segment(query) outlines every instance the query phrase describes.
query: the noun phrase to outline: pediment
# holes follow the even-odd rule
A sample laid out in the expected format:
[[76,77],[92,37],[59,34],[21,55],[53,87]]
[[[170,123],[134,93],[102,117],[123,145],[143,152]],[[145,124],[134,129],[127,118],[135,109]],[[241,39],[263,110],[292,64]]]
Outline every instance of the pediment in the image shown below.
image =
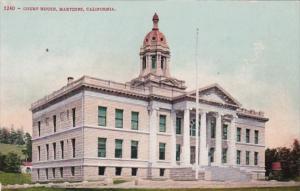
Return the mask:
[[[218,84],[215,84],[202,88],[199,89],[199,99],[205,100],[206,101],[219,103],[224,104],[234,105],[237,106],[241,106],[241,104],[235,99],[226,91],[220,86]],[[196,96],[196,92],[194,91],[189,95]]]

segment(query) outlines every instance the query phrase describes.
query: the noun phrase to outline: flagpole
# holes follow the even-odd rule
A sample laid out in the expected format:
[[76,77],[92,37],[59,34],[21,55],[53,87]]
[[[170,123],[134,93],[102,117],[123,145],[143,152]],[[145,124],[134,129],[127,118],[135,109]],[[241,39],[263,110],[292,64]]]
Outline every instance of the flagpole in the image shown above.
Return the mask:
[[199,99],[198,82],[198,36],[199,30],[197,27],[196,32],[196,40],[195,57],[196,77],[195,75],[196,79],[196,144],[195,149],[196,151],[195,156],[196,154],[195,159],[196,159],[195,162],[196,165],[194,166],[196,167],[195,172],[195,179],[198,180],[199,164]]

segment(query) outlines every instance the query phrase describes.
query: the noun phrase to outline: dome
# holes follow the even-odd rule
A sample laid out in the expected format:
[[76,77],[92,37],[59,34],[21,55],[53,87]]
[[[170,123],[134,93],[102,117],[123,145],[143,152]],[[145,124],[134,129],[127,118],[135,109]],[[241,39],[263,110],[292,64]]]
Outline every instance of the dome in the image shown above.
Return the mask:
[[145,37],[143,42],[143,46],[148,46],[153,45],[157,46],[158,45],[165,47],[168,47],[167,42],[165,36],[162,32],[159,31],[158,24],[159,18],[157,14],[155,13],[152,20],[153,20],[153,26],[152,31],[149,32]]

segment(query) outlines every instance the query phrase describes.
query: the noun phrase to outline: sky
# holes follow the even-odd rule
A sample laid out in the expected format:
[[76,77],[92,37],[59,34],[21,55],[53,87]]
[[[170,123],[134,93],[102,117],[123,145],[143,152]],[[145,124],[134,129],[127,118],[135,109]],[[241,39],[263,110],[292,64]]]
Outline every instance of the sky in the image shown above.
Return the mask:
[[[300,139],[300,1],[294,1],[183,1],[84,1],[9,1],[1,0],[0,21],[0,125],[9,127],[13,124],[15,128],[23,127],[25,131],[32,131],[32,116],[29,110],[31,103],[60,88],[67,83],[67,77],[72,76],[76,79],[84,75],[120,82],[126,82],[137,76],[139,72],[139,50],[145,36],[152,28],[152,16],[156,11],[159,16],[159,28],[166,36],[171,52],[171,75],[179,79],[185,80],[189,90],[194,89],[195,65],[195,44],[196,28],[199,28],[198,62],[199,66],[199,83],[201,87],[216,83],[220,85],[248,109],[262,110],[270,120],[266,124],[266,147],[290,146],[294,138]],[[25,7],[54,7],[58,8],[67,7],[111,7],[115,11],[99,12],[60,12],[24,11]],[[15,6],[15,11],[3,10],[6,5]]]

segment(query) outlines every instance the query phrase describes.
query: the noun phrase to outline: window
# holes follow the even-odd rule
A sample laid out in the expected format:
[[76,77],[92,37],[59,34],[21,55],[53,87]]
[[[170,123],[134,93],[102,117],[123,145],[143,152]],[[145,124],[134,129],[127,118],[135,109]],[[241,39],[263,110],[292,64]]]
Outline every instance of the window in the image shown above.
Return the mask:
[[222,163],[227,163],[227,148],[222,148]]
[[250,151],[246,151],[246,165],[249,165],[250,163]]
[[162,168],[160,170],[160,176],[164,176],[165,170],[166,169]]
[[257,130],[255,130],[255,144],[258,144],[259,135],[259,131]]
[[163,56],[161,56],[161,69],[164,69],[165,59],[165,57]]
[[117,109],[115,111],[115,127],[118,128],[123,128],[123,110]]
[[132,176],[136,176],[137,174],[137,172],[138,168],[132,168],[131,170],[131,174]]
[[115,158],[122,158],[122,146],[123,140],[117,139],[115,141]]
[[138,157],[138,141],[131,141],[131,159],[137,159]]
[[73,138],[72,140],[71,138],[72,146],[72,157],[75,158],[76,154],[76,147],[75,142],[75,138]]
[[55,168],[52,168],[52,173],[54,179],[56,176],[55,172]]
[[116,167],[115,171],[115,175],[118,176],[120,176],[122,171],[122,167]]
[[166,144],[164,143],[159,143],[159,160],[165,160],[165,148]]
[[105,170],[106,168],[102,166],[101,166],[99,167],[98,168],[98,175],[102,175],[101,176],[105,175]]
[[71,175],[74,176],[75,174],[75,167],[71,167]]
[[196,136],[196,122],[195,121],[197,120],[193,119],[190,121],[190,136]]
[[223,124],[222,135],[223,140],[227,140],[228,130],[228,125],[227,124]]
[[131,129],[134,130],[138,130],[139,115],[139,113],[137,112],[131,112]]
[[98,138],[98,157],[106,157],[106,138]]
[[101,126],[106,126],[106,117],[107,109],[108,108],[104,107],[99,106],[98,109],[98,125]]
[[194,164],[196,160],[196,152],[195,154],[196,150],[195,146],[190,146],[190,164]]
[[180,161],[181,147],[181,145],[180,144],[176,144],[176,161]]
[[49,144],[46,144],[46,155],[48,161],[49,159]]
[[246,143],[250,143],[250,129],[246,129]]
[[241,140],[241,128],[237,128],[237,142],[240,142]]
[[211,138],[215,138],[216,130],[216,125],[215,118],[213,118],[210,123],[211,125]]
[[156,69],[156,56],[154,55],[155,56],[151,56],[152,65],[152,69]]
[[258,152],[254,152],[254,165],[258,165]]
[[41,134],[41,123],[42,122],[38,121],[38,136],[42,135]]
[[45,169],[46,179],[48,179],[49,178],[48,173],[48,168]]
[[176,134],[181,134],[182,125],[181,121],[182,123],[182,119],[177,117],[176,120]]
[[76,125],[76,108],[72,108],[72,126],[75,127]]
[[236,161],[237,164],[239,165],[241,162],[241,151],[239,150],[237,150]]
[[143,56],[143,59],[142,64],[144,65],[142,65],[144,70],[145,68],[146,70],[146,56]]
[[55,161],[56,159],[56,143],[51,144],[53,145],[53,155]]
[[37,174],[39,180],[40,178],[40,169],[37,169]]
[[162,132],[166,132],[166,115],[160,115],[159,118],[159,131]]
[[64,141],[60,141],[61,151],[61,159],[64,159]]
[[60,167],[60,177],[63,178],[63,167]]
[[53,127],[55,133],[56,131],[56,115],[54,115],[53,118]]
[[42,160],[41,159],[40,146],[38,146],[38,161]]
[[209,154],[210,162],[214,162],[214,154],[215,150],[212,146],[212,148],[210,148]]

